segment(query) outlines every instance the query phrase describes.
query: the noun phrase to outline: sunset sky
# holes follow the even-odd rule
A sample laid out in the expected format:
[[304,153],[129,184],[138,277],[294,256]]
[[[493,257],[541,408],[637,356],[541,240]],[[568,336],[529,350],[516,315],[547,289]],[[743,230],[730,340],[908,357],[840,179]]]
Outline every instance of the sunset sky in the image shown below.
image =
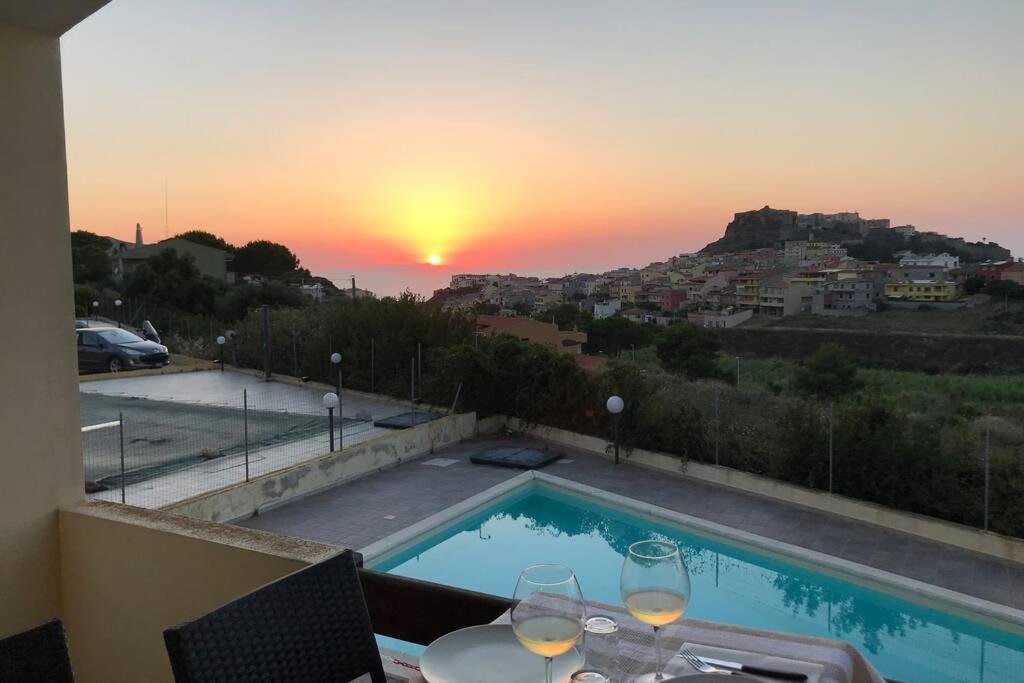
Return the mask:
[[261,237],[285,242],[316,273],[393,272],[438,255],[447,270],[580,270],[635,265],[698,249],[719,236],[734,212],[769,205],[809,212],[850,210],[976,239],[988,237],[1024,256],[1024,2],[752,2],[622,1],[339,1],[115,0],[62,39],[72,227],[127,238],[141,221],[149,242],[164,237],[164,184],[169,188],[169,233],[200,226],[238,243]]

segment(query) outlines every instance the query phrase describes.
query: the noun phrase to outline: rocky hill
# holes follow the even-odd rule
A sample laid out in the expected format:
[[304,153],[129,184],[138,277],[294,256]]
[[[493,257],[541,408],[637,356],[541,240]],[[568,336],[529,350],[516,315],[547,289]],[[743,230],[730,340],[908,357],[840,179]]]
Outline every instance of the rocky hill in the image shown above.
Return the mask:
[[[701,253],[718,254],[766,248],[782,248],[786,241],[812,239],[816,241],[843,243],[847,247],[851,256],[870,260],[891,261],[896,252],[907,250],[918,252],[951,253],[968,262],[990,260],[1003,260],[1011,258],[1011,252],[995,243],[972,243],[959,238],[928,232],[905,235],[891,229],[876,227],[880,222],[888,227],[888,220],[863,220],[856,214],[836,214],[828,217],[821,214],[803,215],[795,211],[765,207],[758,210],[736,213],[733,220],[727,226],[723,237],[705,247]],[[812,217],[814,225],[808,226]]]

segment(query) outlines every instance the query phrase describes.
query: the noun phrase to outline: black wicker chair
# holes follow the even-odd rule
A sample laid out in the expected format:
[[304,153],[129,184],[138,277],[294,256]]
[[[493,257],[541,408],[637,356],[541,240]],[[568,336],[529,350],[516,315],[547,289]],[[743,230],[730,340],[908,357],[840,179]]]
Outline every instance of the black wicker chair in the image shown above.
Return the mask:
[[369,673],[372,683],[385,683],[385,676],[352,552],[344,551],[335,557],[282,578],[193,621],[165,631],[163,636],[177,683],[320,683],[348,681]]
[[0,641],[0,680],[4,683],[73,683],[74,679],[71,667],[63,625],[59,620],[54,620],[35,628],[9,637]]

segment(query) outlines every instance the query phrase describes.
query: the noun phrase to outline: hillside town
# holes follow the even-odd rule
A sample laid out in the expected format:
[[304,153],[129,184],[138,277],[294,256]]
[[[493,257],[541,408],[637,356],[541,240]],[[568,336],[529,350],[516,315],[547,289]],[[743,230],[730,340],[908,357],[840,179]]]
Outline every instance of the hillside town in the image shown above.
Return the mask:
[[[532,316],[558,304],[573,303],[596,319],[620,316],[635,322],[666,326],[683,320],[709,328],[731,328],[761,316],[780,318],[805,313],[824,316],[867,316],[887,308],[924,309],[955,309],[969,305],[970,282],[1008,281],[1024,286],[1024,260],[1014,260],[1008,251],[993,243],[972,243],[931,232],[919,232],[913,225],[891,226],[889,219],[862,219],[858,213],[803,214],[767,208],[736,214],[724,237],[698,253],[677,255],[641,268],[619,268],[603,273],[575,273],[553,278],[522,277],[515,274],[459,274],[452,276],[449,288],[435,292],[434,299],[448,309],[468,309],[504,317]],[[946,247],[943,251],[924,250],[935,245]],[[884,259],[866,258],[879,253]]]

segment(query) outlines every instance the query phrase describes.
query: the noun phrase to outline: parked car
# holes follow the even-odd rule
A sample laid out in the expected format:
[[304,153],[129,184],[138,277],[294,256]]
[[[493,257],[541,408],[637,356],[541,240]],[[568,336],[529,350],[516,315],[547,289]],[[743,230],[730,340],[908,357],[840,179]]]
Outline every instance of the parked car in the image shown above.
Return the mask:
[[79,371],[93,371],[116,372],[130,369],[160,367],[168,365],[170,361],[168,351],[165,346],[142,338],[127,330],[114,327],[94,327],[76,330],[78,349],[78,359]]

